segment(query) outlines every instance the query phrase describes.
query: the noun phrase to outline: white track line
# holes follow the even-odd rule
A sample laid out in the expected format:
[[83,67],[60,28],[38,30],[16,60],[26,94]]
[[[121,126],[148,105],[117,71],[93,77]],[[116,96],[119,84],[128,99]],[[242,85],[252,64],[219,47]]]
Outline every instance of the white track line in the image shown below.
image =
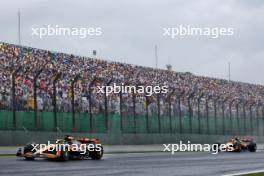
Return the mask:
[[230,174],[222,175],[223,176],[237,176],[241,175],[250,174],[264,172],[264,170],[257,170],[253,171],[243,172]]

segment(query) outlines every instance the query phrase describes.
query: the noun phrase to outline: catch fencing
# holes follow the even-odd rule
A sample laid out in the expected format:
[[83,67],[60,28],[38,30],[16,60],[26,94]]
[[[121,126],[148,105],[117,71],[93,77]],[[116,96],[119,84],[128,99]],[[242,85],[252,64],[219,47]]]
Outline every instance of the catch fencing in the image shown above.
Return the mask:
[[[119,94],[115,100],[115,107],[113,108],[111,104],[111,98],[103,95],[99,104],[94,103],[95,92],[89,91],[87,98],[88,104],[76,103],[74,84],[78,78],[73,80],[72,85],[71,101],[68,111],[64,112],[59,108],[57,103],[58,99],[56,84],[56,79],[55,77],[53,86],[52,103],[51,111],[39,110],[37,101],[37,84],[34,83],[32,102],[32,108],[23,108],[16,95],[15,80],[12,78],[12,92],[7,97],[7,93],[2,93],[2,100],[11,100],[9,105],[2,101],[0,108],[0,130],[25,130],[75,132],[104,133],[112,132],[131,133],[179,133],[202,134],[244,135],[257,135],[262,136],[264,133],[264,109],[262,105],[257,102],[250,102],[239,99],[230,100],[226,99],[207,97],[200,94],[190,93],[173,93],[166,97],[158,94],[151,97],[145,96]],[[87,106],[82,111],[80,106]]]

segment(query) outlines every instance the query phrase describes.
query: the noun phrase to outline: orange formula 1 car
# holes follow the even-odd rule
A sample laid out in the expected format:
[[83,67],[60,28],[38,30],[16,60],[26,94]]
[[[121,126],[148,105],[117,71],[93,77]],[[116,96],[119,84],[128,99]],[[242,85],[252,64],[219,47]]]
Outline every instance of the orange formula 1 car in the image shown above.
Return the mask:
[[218,141],[218,147],[221,147],[219,146],[223,144],[227,147],[223,147],[225,151],[232,152],[239,152],[243,151],[256,152],[257,148],[257,145],[253,138],[249,137],[237,138],[239,137],[234,137],[228,140],[228,141],[224,143],[219,143]]
[[36,158],[42,158],[55,159],[59,160],[66,161],[70,159],[86,159],[90,158],[96,160],[98,160],[102,158],[103,154],[103,148],[99,140],[95,138],[84,138],[86,137],[78,138],[75,139],[71,136],[67,136],[63,139],[58,139],[53,143],[48,142],[48,144],[40,144],[30,143],[23,147],[25,148],[19,148],[17,152],[16,156],[21,157],[23,157],[28,160],[33,160]]

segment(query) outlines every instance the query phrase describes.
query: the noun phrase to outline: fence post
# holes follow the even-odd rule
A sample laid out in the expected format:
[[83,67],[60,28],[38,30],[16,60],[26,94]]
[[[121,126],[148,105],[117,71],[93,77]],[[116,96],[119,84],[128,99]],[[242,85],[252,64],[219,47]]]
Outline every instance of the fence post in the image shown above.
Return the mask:
[[56,100],[57,94],[56,83],[60,77],[61,75],[61,73],[57,73],[59,74],[56,74],[54,79],[53,82],[53,105],[54,109],[53,107],[54,119],[54,131],[58,130],[57,129],[57,98]]
[[34,103],[34,118],[35,128],[38,129],[39,127],[38,111],[37,98],[37,80],[42,71],[43,70],[39,70],[36,74],[33,79],[33,87]]
[[89,125],[90,133],[94,132],[93,131],[93,124],[92,119],[93,121],[92,116],[92,87],[96,80],[96,78],[95,78],[89,83],[88,88],[89,94],[88,98],[90,99],[88,99],[89,103]]
[[191,102],[190,103],[191,99],[190,96],[186,99],[188,99],[188,111],[189,125],[189,133],[192,133],[192,115]]
[[249,101],[247,101],[243,103],[243,114],[244,120],[243,118],[244,126],[244,134],[247,134],[246,123],[246,112],[245,108],[248,102]]
[[260,135],[259,130],[259,117],[260,119],[259,112],[259,108],[261,105],[261,104],[258,100],[256,108],[256,114],[257,118],[256,116],[257,120],[256,124],[257,122],[257,135]]
[[222,104],[222,134],[225,134],[225,104],[223,99]]
[[105,111],[104,113],[105,117],[105,130],[108,131],[108,112],[107,97],[106,92],[106,88],[105,86],[104,97],[104,105],[105,109],[104,107]]
[[132,99],[133,97],[133,116],[134,130],[135,135],[136,133],[136,127],[137,129],[136,124],[136,100],[135,93],[134,90],[132,95],[133,95]]
[[178,102],[179,116],[179,126],[180,130],[179,130],[181,134],[183,132],[182,127],[182,119],[181,104],[181,98],[184,94],[185,92],[183,89],[183,92],[182,90],[178,96]]
[[239,126],[240,125],[239,118],[239,106],[242,102],[240,99],[236,104],[236,112],[237,126],[238,134],[241,134],[241,130]]
[[181,96],[182,95],[178,96],[178,103],[179,117],[179,130],[181,134],[182,132],[182,120],[181,107]]
[[225,104],[228,100],[228,97],[226,98],[222,101],[222,124],[223,122],[222,127],[222,133],[225,134]]
[[16,96],[15,94],[16,90],[15,85],[16,87],[15,79],[17,71],[16,73],[16,71],[12,73],[12,90],[11,88],[12,94],[12,106],[13,122],[13,129],[16,129]]
[[209,95],[208,98],[207,96],[205,100],[206,108],[206,119],[207,123],[206,126],[207,130],[206,128],[206,133],[209,134],[209,112],[208,101],[209,101],[211,97]]
[[[105,85],[104,91],[104,95],[105,103],[104,101],[105,111],[105,127],[107,133],[108,131],[108,101],[106,89],[106,87]],[[107,82],[107,86],[109,86],[111,84],[112,80],[111,78],[111,80]]]
[[217,103],[220,97],[219,96],[215,98],[214,101],[214,113],[215,127],[215,133],[216,135],[218,131],[217,130],[218,123],[217,122],[217,106],[216,108],[217,104]]
[[123,131],[123,98],[121,90],[119,94],[120,100],[119,104],[120,112],[120,129],[122,133]]
[[172,133],[172,117],[171,112],[172,114],[171,109],[171,96],[167,97],[169,98],[168,101],[168,107],[169,105],[168,109],[169,113],[168,111],[169,115],[169,118],[170,130],[171,135]]
[[264,105],[262,105],[262,116],[263,128],[263,136],[264,134]]
[[200,112],[200,108],[201,98],[205,95],[203,93],[198,97],[197,102],[198,100],[198,133],[201,134],[201,121]]
[[252,110],[252,106],[255,106],[255,102],[254,101],[251,105],[250,103],[249,109],[250,107],[249,111],[250,109],[250,132],[252,136],[253,134],[253,117]]
[[170,130],[171,135],[173,131],[172,130],[172,116],[171,101],[171,96],[174,94],[175,90],[174,88],[173,91],[169,94],[168,99],[168,104],[169,108],[168,106],[169,116]]
[[91,97],[92,99],[92,94],[91,83],[90,83],[88,88],[89,90],[88,89],[89,93],[89,98],[88,96],[89,100],[88,98],[89,104],[89,125],[90,133],[94,132],[93,131],[93,127],[92,116],[92,102]]
[[233,126],[232,113],[232,106],[235,100],[236,99],[232,99],[229,103],[229,115],[231,127],[230,131],[231,129],[231,134],[233,134]]
[[160,94],[157,94],[157,108],[158,122],[158,131],[160,134],[161,130],[161,124],[160,111]]
[[12,93],[11,91],[12,97],[12,105],[13,121],[13,129],[16,129],[16,107],[17,109],[16,104],[17,106],[16,101],[16,82],[15,84],[16,79],[15,81],[18,72],[22,69],[21,65],[19,68],[15,70],[12,74],[12,87],[11,89]]
[[188,132],[192,133],[192,121],[193,113],[193,109],[191,105],[191,101],[195,94],[195,91],[194,91],[190,93],[189,92],[188,99],[188,104],[189,114],[188,112],[189,120],[189,129],[190,131]]
[[72,97],[71,95],[72,100],[71,98],[72,112],[72,131],[75,132],[76,130],[76,125],[75,110],[75,97],[74,86],[75,84],[78,80],[80,76],[78,75],[76,75],[72,81],[71,84],[71,93]]
[[149,100],[148,96],[145,95],[145,99],[146,103],[145,102],[146,106],[146,127],[147,133],[151,132],[149,130],[149,107],[148,109],[149,104]]

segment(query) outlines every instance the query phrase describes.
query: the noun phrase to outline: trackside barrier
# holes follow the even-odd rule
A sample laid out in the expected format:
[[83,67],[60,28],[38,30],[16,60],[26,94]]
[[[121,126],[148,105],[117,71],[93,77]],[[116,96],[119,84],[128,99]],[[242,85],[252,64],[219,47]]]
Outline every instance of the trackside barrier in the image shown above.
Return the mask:
[[[136,115],[135,120],[133,116],[123,116],[122,125],[120,122],[120,115],[114,114],[109,114],[108,130],[105,129],[105,118],[103,114],[93,114],[92,122],[93,124],[93,133],[131,133],[139,134],[148,133],[174,133],[172,134],[180,133],[179,128],[180,128],[179,117],[172,116],[171,119],[167,116],[161,116],[160,121],[161,119],[160,132],[158,125],[158,120],[157,116],[149,116],[148,126],[146,116],[142,115]],[[223,122],[221,118],[217,118],[217,123],[215,123],[214,118],[209,117],[209,122],[206,117],[199,117],[195,116],[190,119],[188,116],[182,116],[182,134],[198,134],[200,127],[200,134],[209,134],[222,135]],[[58,112],[57,117],[57,127],[63,132],[71,132],[90,133],[90,125],[89,114],[76,112],[75,117],[75,130],[73,131],[72,113]],[[251,126],[250,119],[239,118],[239,123],[231,123],[230,119],[225,118],[226,135],[249,135],[251,134],[256,135],[261,134],[260,132],[264,130],[262,124],[264,124],[263,119],[252,118],[253,131],[250,130]],[[34,111],[30,112],[16,111],[16,130],[22,130],[26,129],[30,131],[36,131],[35,124]],[[54,131],[54,116],[53,112],[38,112],[39,120],[39,127],[37,131]],[[12,111],[0,111],[0,130],[13,130]],[[189,120],[192,120],[192,131],[189,130]],[[213,129],[215,128],[215,124],[217,124],[217,130]],[[260,123],[259,128],[257,128],[257,123]],[[243,130],[238,130],[246,128],[246,132]],[[233,121],[235,121],[237,117],[234,117]],[[209,129],[207,133],[207,126],[209,126]],[[147,126],[149,127],[149,131],[147,130]],[[122,129],[121,131],[121,125],[123,126]]]

